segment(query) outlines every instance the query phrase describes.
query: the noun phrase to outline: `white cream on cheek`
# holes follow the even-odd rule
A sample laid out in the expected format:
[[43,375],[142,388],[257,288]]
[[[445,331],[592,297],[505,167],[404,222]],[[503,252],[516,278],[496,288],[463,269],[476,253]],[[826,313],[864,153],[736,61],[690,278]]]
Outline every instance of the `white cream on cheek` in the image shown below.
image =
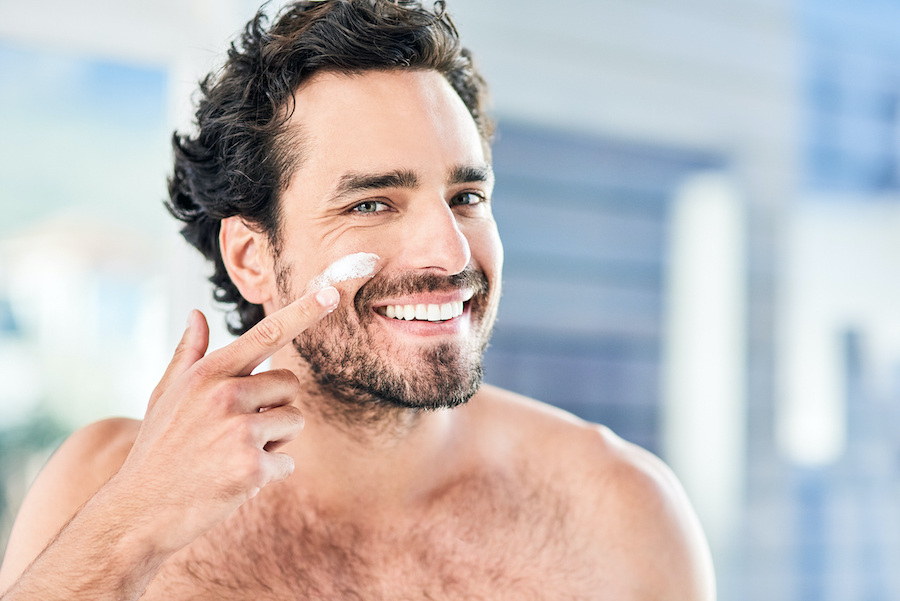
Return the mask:
[[375,274],[380,257],[372,253],[359,252],[342,257],[331,264],[319,275],[311,281],[308,287],[308,291],[316,291],[343,281],[371,276]]

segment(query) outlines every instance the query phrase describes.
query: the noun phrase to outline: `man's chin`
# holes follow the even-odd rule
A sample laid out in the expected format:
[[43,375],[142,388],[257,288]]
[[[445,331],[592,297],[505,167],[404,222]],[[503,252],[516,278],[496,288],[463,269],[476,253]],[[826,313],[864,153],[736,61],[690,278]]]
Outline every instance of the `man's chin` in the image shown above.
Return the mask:
[[477,358],[466,359],[461,351],[448,343],[421,352],[413,367],[400,368],[387,365],[376,357],[372,356],[349,358],[342,365],[355,365],[350,369],[333,369],[334,365],[315,352],[310,353],[308,348],[297,349],[310,365],[321,392],[348,406],[362,409],[389,408],[428,411],[453,408],[466,403],[479,389],[483,379],[483,371],[480,351],[473,353]]
[[[333,410],[351,420],[357,417],[370,421],[388,413],[400,411],[423,411],[453,408],[465,403],[478,391],[483,379],[482,361],[493,322],[493,311],[488,311],[486,295],[477,295],[471,299],[467,317],[470,322],[465,333],[439,338],[397,336],[376,324],[369,300],[361,303],[358,292],[354,314],[345,307],[334,312],[315,327],[302,333],[295,341],[295,349],[308,365],[319,392],[335,400]],[[486,283],[475,283],[467,286],[476,290],[486,290]],[[383,297],[382,293],[369,293],[375,298]]]

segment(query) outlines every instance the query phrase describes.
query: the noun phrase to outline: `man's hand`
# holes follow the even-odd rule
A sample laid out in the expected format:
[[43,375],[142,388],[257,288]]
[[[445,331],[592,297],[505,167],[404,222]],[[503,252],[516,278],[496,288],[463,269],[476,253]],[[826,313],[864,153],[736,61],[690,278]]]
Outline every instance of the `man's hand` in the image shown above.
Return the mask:
[[4,576],[16,581],[3,597],[3,601],[73,599],[138,599],[167,558],[222,521],[269,483],[286,478],[294,470],[291,457],[275,450],[298,435],[303,426],[303,417],[293,403],[300,386],[292,372],[279,370],[250,375],[259,364],[337,307],[340,294],[333,288],[327,288],[298,300],[267,317],[228,346],[206,355],[209,331],[203,314],[192,311],[187,329],[164,376],[152,394],[143,423],[121,468],[76,514],[17,580],[15,575],[25,568],[3,565]]
[[295,469],[291,456],[274,451],[300,434],[304,419],[293,403],[300,386],[295,374],[287,370],[276,370],[250,375],[258,365],[336,307],[339,296],[335,289],[328,288],[299,300],[270,315],[231,344],[205,356],[209,330],[201,312],[193,311],[186,331],[163,378],[154,391],[134,447],[110,485],[143,497],[145,516],[141,521],[166,538],[157,542],[164,551],[174,552],[228,517],[236,509],[270,483],[287,478]]

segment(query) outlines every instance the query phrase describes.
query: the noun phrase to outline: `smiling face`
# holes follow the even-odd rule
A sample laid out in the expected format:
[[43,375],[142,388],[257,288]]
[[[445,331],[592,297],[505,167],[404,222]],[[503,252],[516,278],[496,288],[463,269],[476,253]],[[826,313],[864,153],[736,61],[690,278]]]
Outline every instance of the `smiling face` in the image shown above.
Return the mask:
[[493,178],[476,126],[461,99],[441,75],[431,71],[387,71],[352,75],[321,73],[296,93],[296,109],[290,121],[303,142],[303,163],[282,196],[281,245],[275,264],[278,291],[265,306],[268,313],[305,292],[311,280],[336,260],[356,252],[374,253],[381,258],[375,278],[337,284],[343,296],[338,310],[294,341],[297,351],[310,365],[319,387],[346,402],[422,408],[448,407],[467,401],[481,382],[481,358],[492,328],[500,292],[502,249],[490,206]]

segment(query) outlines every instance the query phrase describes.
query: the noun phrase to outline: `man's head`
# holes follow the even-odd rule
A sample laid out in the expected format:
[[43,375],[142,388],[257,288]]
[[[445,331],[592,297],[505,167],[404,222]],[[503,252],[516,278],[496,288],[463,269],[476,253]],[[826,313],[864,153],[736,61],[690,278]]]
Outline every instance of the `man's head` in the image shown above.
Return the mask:
[[354,74],[369,71],[408,70],[434,70],[444,76],[465,104],[477,126],[487,154],[494,125],[485,112],[486,84],[474,68],[469,52],[460,46],[456,30],[444,11],[443,2],[437,2],[431,12],[412,0],[329,0],[297,2],[285,7],[268,30],[266,14],[259,12],[229,51],[227,61],[219,73],[208,75],[200,85],[201,96],[196,116],[198,131],[195,136],[174,135],[175,167],[169,183],[169,210],[184,223],[182,235],[216,266],[212,280],[216,301],[235,304],[235,313],[228,326],[232,334],[244,333],[264,316],[262,307],[244,298],[229,277],[219,250],[220,220],[236,215],[268,236],[274,253],[280,249],[280,196],[306,156],[302,133],[288,128],[296,89],[320,72]]
[[[172,211],[186,220],[185,235],[217,263],[218,299],[238,303],[242,330],[254,325],[256,308],[268,314],[306,292],[310,281],[333,261],[362,251],[382,256],[381,269],[372,280],[339,284],[343,298],[337,311],[294,341],[320,388],[355,405],[436,408],[466,401],[480,385],[482,354],[492,326],[499,296],[502,251],[489,204],[493,184],[488,145],[490,125],[481,111],[484,88],[447,19],[406,3],[357,0],[304,4],[288,9],[268,33],[260,31],[260,17],[251,25],[217,81],[205,80],[198,118],[200,131],[195,138],[176,138],[176,172],[172,182]],[[428,318],[398,319],[390,314],[415,308],[435,313]],[[276,82],[277,92],[263,91],[261,80]],[[455,310],[451,318],[433,312]],[[253,53],[252,65],[242,62]]]

